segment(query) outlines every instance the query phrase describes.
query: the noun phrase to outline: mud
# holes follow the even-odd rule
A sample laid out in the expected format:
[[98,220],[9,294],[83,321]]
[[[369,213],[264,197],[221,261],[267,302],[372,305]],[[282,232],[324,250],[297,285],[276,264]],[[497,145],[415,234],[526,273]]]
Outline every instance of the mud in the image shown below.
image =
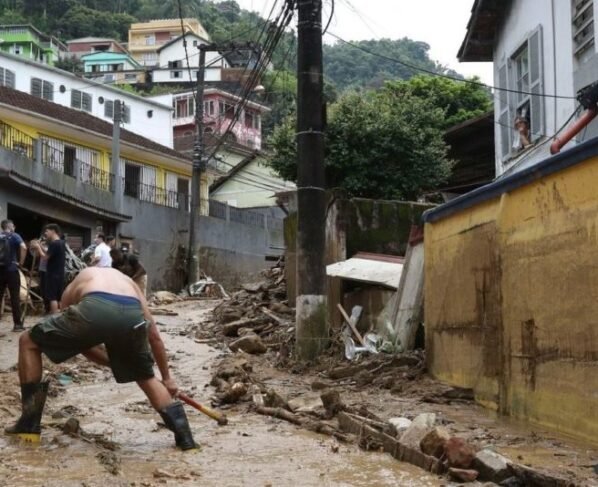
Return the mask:
[[[58,487],[195,485],[210,486],[283,486],[290,485],[313,486],[440,486],[447,482],[410,465],[400,463],[386,455],[360,451],[357,446],[341,444],[329,437],[301,430],[286,422],[250,413],[241,408],[233,408],[226,411],[230,423],[225,427],[189,408],[187,412],[197,441],[201,444],[200,452],[181,452],[175,449],[172,434],[162,426],[160,417],[145,403],[143,394],[133,385],[117,385],[106,370],[78,359],[58,367],[44,362],[44,367],[51,380],[52,395],[48,400],[43,421],[42,442],[40,446],[25,445],[17,441],[0,435],[0,486],[35,486]],[[194,301],[169,305],[179,316],[160,316],[161,330],[168,349],[174,374],[182,390],[207,404],[214,391],[209,385],[212,367],[223,357],[222,350],[197,342],[185,331],[191,323],[203,323],[216,302]],[[0,358],[0,424],[5,425],[19,414],[18,382],[15,368],[18,337],[9,332],[11,325],[5,318],[0,325]],[[72,416],[79,421],[82,434],[64,434],[62,427]],[[289,380],[287,375],[273,369],[268,382],[277,386]]]

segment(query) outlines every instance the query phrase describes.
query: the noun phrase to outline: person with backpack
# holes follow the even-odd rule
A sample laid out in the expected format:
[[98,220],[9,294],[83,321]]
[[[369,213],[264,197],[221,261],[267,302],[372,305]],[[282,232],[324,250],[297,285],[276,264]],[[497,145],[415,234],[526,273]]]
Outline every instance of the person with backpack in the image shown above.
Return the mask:
[[27,248],[23,240],[19,234],[15,232],[15,224],[10,220],[3,220],[0,225],[0,299],[3,299],[7,287],[10,296],[13,319],[13,332],[19,332],[24,330],[20,307],[20,290],[21,284],[18,266],[22,266],[25,260],[27,252]]
[[32,243],[41,257],[42,262],[46,261],[46,269],[43,294],[44,298],[49,301],[49,314],[59,313],[59,305],[65,285],[65,271],[66,245],[65,241],[61,239],[61,231],[60,226],[54,223],[49,223],[44,228],[44,236],[48,244],[47,250],[44,249],[39,242]]

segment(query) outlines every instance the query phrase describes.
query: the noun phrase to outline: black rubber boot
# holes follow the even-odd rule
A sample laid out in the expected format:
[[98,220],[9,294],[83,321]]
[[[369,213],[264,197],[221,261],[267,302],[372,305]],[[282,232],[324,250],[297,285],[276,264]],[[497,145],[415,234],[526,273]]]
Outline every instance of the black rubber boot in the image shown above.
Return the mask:
[[41,382],[39,383],[29,383],[21,385],[22,405],[22,412],[21,416],[13,426],[8,427],[4,430],[6,434],[15,435],[24,440],[29,442],[38,443],[41,438],[41,419],[47,396],[49,383],[47,382]]
[[171,430],[174,433],[176,446],[182,450],[188,450],[197,448],[197,446],[193,439],[186,414],[183,407],[182,403],[178,402],[174,402],[159,412],[167,428]]

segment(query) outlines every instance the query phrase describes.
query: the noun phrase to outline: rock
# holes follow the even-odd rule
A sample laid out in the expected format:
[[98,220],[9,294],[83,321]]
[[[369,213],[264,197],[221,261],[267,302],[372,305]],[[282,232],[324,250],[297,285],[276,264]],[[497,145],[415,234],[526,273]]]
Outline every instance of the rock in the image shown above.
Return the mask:
[[436,413],[423,413],[415,417],[412,423],[413,424],[424,426],[428,428],[434,427],[436,422]]
[[300,412],[309,413],[313,412],[318,409],[323,407],[323,403],[319,395],[315,394],[306,394],[293,399],[288,401],[288,406],[290,410],[294,413],[302,413]]
[[256,293],[262,291],[266,291],[269,287],[267,282],[263,281],[259,282],[246,284],[243,284],[242,287],[245,291],[252,293]]
[[265,353],[267,349],[260,337],[255,334],[248,334],[236,340],[229,345],[230,349],[234,352],[241,350],[247,353],[252,354],[260,354]]
[[509,461],[501,455],[491,450],[485,449],[476,453],[473,466],[480,474],[480,479],[487,480],[498,483],[506,479],[511,475],[508,466]]
[[181,300],[182,299],[172,292],[166,291],[157,291],[150,297],[150,301],[157,304],[170,304]]
[[472,482],[476,480],[478,476],[478,472],[475,470],[464,469],[454,468],[449,468],[449,477],[454,480],[464,482]]
[[346,408],[343,403],[337,390],[326,390],[320,394],[320,398],[329,416],[332,417]]
[[63,434],[64,433],[70,435],[77,435],[80,431],[80,425],[79,421],[75,418],[74,417],[70,417],[65,423],[62,427]]
[[464,439],[457,437],[452,437],[447,441],[445,451],[449,466],[462,469],[468,469],[473,463],[476,453],[472,446],[467,443]]
[[270,310],[276,313],[285,314],[293,314],[293,310],[288,306],[282,303],[280,303],[274,302],[269,305]]
[[281,408],[289,410],[289,406],[287,400],[283,397],[276,391],[273,389],[267,390],[266,396],[264,402],[265,402],[265,406],[275,408]]
[[409,419],[404,417],[395,417],[389,419],[388,422],[394,429],[396,437],[400,437],[405,431],[413,422]]
[[412,423],[405,431],[400,437],[399,442],[405,446],[412,448],[418,451],[420,450],[420,444],[422,440],[429,432],[431,428],[424,426],[420,424],[416,424]]
[[225,324],[222,328],[222,332],[225,336],[232,337],[237,336],[240,329],[245,328],[249,328],[265,323],[267,319],[259,317],[261,318],[246,319],[242,319],[233,321]]
[[420,444],[421,451],[426,454],[438,458],[442,457],[444,453],[447,441],[450,439],[450,434],[446,428],[440,427],[436,427],[429,431],[421,441]]

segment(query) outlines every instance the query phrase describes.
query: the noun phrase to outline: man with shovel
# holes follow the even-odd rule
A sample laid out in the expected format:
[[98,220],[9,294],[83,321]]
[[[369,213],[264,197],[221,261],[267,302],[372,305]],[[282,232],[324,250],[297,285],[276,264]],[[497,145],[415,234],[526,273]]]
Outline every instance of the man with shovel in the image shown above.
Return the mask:
[[[22,394],[22,415],[15,424],[5,429],[6,434],[15,435],[27,441],[40,442],[41,418],[48,390],[48,382],[42,382],[42,352],[54,363],[60,363],[80,353],[96,363],[110,367],[117,382],[122,383],[136,381],[169,429],[174,432],[176,445],[183,450],[196,448],[184,409],[181,403],[172,399],[177,393],[177,385],[170,375],[166,350],[155,323],[148,309],[146,300],[132,280],[115,269],[91,267],[84,270],[71,282],[62,295],[61,313],[49,316],[19,337],[18,371]],[[154,357],[162,378],[161,382],[156,378],[153,371]]]

